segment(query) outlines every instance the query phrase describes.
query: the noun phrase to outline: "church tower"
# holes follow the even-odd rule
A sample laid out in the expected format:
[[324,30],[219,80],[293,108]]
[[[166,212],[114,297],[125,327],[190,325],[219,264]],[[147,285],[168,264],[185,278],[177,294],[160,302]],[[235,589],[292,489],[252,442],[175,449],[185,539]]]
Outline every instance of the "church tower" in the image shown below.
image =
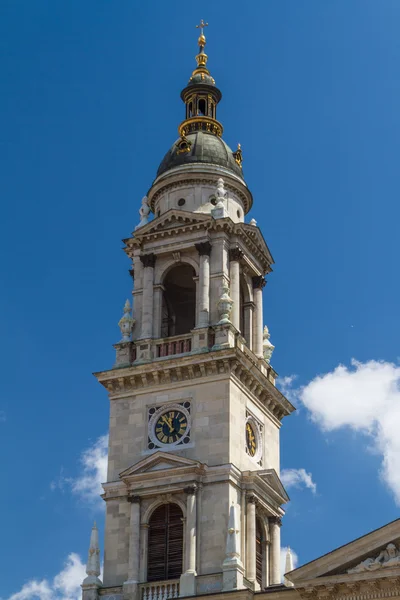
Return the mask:
[[106,505],[103,583],[99,579],[97,529],[92,536],[88,574],[83,586],[83,600],[155,600],[247,589],[251,593],[280,583],[280,529],[283,504],[289,500],[279,478],[279,433],[282,419],[295,409],[275,386],[276,374],[270,363],[273,348],[267,327],[263,327],[263,290],[273,259],[256,221],[244,222],[254,200],[243,176],[241,147],[233,152],[222,139],[223,129],[217,115],[221,94],[207,67],[206,40],[201,21],[197,65],[181,95],[185,111],[178,138],[165,155],[140,210],[140,220],[131,237],[124,240],[126,254],[132,260],[133,312],[128,301],[119,324],[123,339],[115,345],[117,359],[111,369],[96,373],[97,380],[108,390],[110,405],[108,473],[103,495]]

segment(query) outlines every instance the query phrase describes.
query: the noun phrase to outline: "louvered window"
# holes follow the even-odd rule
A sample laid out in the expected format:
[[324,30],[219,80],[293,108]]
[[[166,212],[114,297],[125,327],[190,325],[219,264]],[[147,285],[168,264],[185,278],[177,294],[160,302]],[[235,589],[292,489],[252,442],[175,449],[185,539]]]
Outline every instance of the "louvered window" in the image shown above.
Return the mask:
[[151,516],[149,523],[148,552],[148,567],[147,582],[172,579],[179,578],[182,573],[183,547],[183,515],[179,506],[175,504],[164,504],[156,509]]
[[256,578],[261,587],[263,587],[263,546],[264,548],[263,540],[262,531],[259,520],[257,518],[256,525]]

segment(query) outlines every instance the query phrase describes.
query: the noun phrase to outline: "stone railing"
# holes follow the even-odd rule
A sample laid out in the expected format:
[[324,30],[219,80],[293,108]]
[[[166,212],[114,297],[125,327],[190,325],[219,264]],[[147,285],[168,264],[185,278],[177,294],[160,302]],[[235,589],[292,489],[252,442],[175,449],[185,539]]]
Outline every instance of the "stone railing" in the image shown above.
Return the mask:
[[191,333],[181,336],[177,336],[171,337],[164,339],[155,341],[155,358],[165,357],[180,354],[189,353],[192,348],[192,334]]
[[176,580],[171,580],[140,584],[140,600],[166,600],[172,598],[179,598],[179,579]]

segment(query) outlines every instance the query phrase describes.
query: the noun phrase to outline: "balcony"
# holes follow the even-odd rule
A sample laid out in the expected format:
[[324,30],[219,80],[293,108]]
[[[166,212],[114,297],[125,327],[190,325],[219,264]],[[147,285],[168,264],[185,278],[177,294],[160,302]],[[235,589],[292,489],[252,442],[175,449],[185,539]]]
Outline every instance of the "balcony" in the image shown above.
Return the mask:
[[185,335],[179,336],[170,337],[165,339],[160,339],[155,341],[155,357],[158,358],[187,353],[191,352],[192,346],[192,334],[190,333]]
[[140,600],[166,600],[172,598],[179,598],[179,579],[171,580],[155,582],[140,584]]

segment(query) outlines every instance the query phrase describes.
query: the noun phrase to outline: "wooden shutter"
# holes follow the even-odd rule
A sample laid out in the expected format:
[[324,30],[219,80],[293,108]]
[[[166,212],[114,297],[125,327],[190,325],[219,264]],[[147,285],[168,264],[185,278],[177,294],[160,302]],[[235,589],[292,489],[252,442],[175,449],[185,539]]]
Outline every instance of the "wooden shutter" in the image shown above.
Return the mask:
[[256,579],[262,589],[263,585],[263,546],[262,531],[258,520],[257,518],[256,525]]
[[148,570],[147,581],[155,581],[173,579],[179,578],[182,573],[183,549],[183,517],[182,512],[179,506],[175,504],[165,504],[156,509],[151,516],[149,523],[148,552]]

